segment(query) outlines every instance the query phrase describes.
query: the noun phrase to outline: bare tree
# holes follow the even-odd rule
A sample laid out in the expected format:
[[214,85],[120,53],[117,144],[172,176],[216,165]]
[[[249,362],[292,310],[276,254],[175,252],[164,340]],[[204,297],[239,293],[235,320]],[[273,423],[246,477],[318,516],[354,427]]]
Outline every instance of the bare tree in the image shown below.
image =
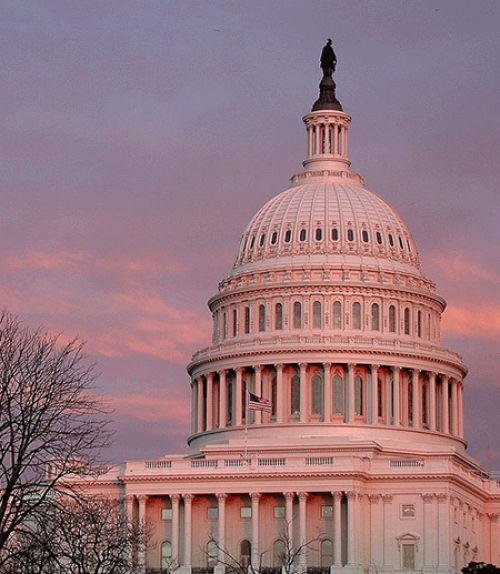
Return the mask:
[[[323,539],[321,534],[310,540],[301,544],[295,545],[290,536],[290,527],[285,527],[276,542],[280,543],[281,549],[278,555],[278,566],[283,574],[298,574],[302,572],[301,557],[305,556],[306,554],[315,544]],[[221,546],[215,538],[211,536],[208,543],[218,550],[217,560],[214,556],[207,554],[208,558],[226,567],[228,572],[234,574],[262,574],[271,568],[264,566],[264,556],[272,550],[269,548],[258,554],[257,559],[246,561],[234,555],[225,548]]]
[[0,573],[21,572],[25,574],[59,574],[63,571],[67,574],[132,574],[137,568],[136,558],[138,552],[144,552],[149,538],[145,526],[134,526],[127,521],[116,500],[82,496],[77,499],[71,496],[62,495],[56,504],[50,506],[30,520],[29,528],[25,528],[6,548],[8,554]]
[[22,327],[18,319],[4,311],[0,315],[0,565],[4,557],[3,550],[14,533],[19,534],[41,508],[45,508],[64,477],[72,473],[89,474],[98,462],[101,450],[111,442],[105,404],[94,392],[95,384],[94,369],[83,352],[82,343],[77,340],[64,343],[40,329],[32,330]]

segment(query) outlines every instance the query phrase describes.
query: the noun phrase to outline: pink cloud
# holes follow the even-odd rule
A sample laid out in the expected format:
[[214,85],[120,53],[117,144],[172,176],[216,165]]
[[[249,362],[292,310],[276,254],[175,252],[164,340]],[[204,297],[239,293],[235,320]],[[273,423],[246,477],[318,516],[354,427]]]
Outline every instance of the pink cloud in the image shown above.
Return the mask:
[[160,422],[168,419],[169,423],[175,422],[184,426],[190,415],[190,406],[183,398],[175,396],[175,391],[169,386],[169,396],[163,397],[157,389],[151,396],[147,396],[139,394],[128,394],[124,396],[112,397],[112,403],[116,414],[125,417],[131,417],[138,420],[152,422]]

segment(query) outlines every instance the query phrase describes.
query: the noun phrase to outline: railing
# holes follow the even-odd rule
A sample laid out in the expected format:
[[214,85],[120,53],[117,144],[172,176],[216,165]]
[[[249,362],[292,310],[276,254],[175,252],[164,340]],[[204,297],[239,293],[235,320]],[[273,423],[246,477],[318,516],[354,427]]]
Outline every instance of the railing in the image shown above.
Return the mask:
[[158,469],[171,468],[172,466],[172,462],[170,461],[146,461],[144,464],[147,469]]
[[423,467],[424,465],[424,461],[422,460],[391,460],[390,462],[390,466],[393,467],[403,468],[404,467]]
[[192,460],[191,463],[191,467],[194,468],[217,468],[218,466],[218,460]]
[[332,465],[334,461],[333,457],[308,457],[310,458],[306,458],[306,465]]
[[286,458],[270,458],[268,459],[259,459],[258,462],[259,466],[285,466],[286,462]]

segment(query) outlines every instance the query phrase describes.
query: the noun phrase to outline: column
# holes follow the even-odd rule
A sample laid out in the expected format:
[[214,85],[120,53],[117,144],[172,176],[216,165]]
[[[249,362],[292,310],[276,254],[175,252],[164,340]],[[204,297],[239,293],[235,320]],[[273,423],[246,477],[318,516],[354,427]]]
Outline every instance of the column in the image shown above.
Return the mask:
[[218,504],[218,546],[219,562],[218,566],[222,566],[222,570],[225,570],[224,566],[224,562],[226,562],[225,541],[225,507],[228,494],[224,493],[219,493],[215,496],[217,496]]
[[207,390],[206,413],[206,429],[209,430],[213,429],[213,374],[211,371],[207,376]]
[[491,536],[490,540],[491,554],[491,563],[498,564],[499,558],[499,538],[500,534],[499,521],[499,513],[488,513],[490,525],[490,532]]
[[227,374],[227,370],[220,370],[219,373],[219,428],[223,429],[226,427],[227,419],[227,382],[226,378]]
[[382,505],[380,504],[381,496],[378,494],[369,495],[370,507],[370,536],[371,558],[371,562],[379,567],[383,565],[383,546],[380,545],[380,536],[381,524],[383,527],[383,520]]
[[[141,534],[144,534],[144,531],[146,523],[146,507],[148,496],[143,494],[136,497],[139,503],[138,516],[139,527]],[[138,551],[138,569],[140,573],[144,573],[146,568],[145,544],[140,544]]]
[[197,381],[197,432],[199,433],[203,432],[204,405],[203,396],[203,377],[200,376],[196,378]]
[[260,553],[259,536],[259,505],[260,493],[250,493],[251,501],[251,526],[252,530],[251,551],[251,555],[252,567],[255,572],[259,570]]
[[338,154],[338,126],[339,125],[335,124],[333,126],[333,144],[334,144],[333,148],[333,152],[336,157]]
[[306,524],[307,510],[306,506],[308,493],[303,492],[298,493],[299,503],[299,547],[302,551],[300,552],[299,559],[299,566],[301,571],[305,571],[307,564],[307,533]]
[[422,549],[423,551],[423,571],[435,574],[437,562],[436,559],[435,545],[437,541],[437,532],[434,526],[433,513],[433,502],[436,495],[431,493],[422,494],[424,511],[424,537]]
[[393,426],[401,426],[401,417],[400,406],[401,402],[400,393],[400,385],[401,387],[400,378],[401,368],[398,366],[394,366],[392,370],[393,370]]
[[320,140],[320,132],[321,132],[319,124],[316,124],[315,129],[316,135],[315,150],[316,154],[314,155],[318,155],[321,153]]
[[458,435],[458,381],[452,378],[451,383],[451,427],[450,432],[455,435]]
[[323,420],[326,422],[330,422],[332,413],[332,393],[331,370],[331,363],[323,363],[324,374],[323,378],[324,400],[324,406],[323,404],[324,413]]
[[355,364],[348,364],[348,399],[347,418],[347,422],[351,423],[354,422],[355,414],[354,416],[355,410],[355,400],[354,377],[354,370]]
[[371,368],[371,424],[378,424],[378,374],[379,365],[372,365]]
[[457,412],[458,422],[458,433],[460,437],[464,438],[463,419],[463,382],[459,380],[458,385],[458,402],[457,406],[458,414]]
[[[255,387],[254,391],[257,396],[262,396],[262,367],[263,366],[259,365],[254,366],[255,378]],[[262,411],[254,411],[255,423],[258,424],[262,422]]]
[[193,379],[192,378],[190,383],[191,395],[191,433],[193,434],[197,433],[197,388]]
[[277,384],[276,401],[275,409],[276,415],[276,423],[283,423],[283,415],[286,403],[286,398],[284,393],[283,384],[283,364],[276,364],[276,386]]
[[295,495],[293,492],[284,492],[285,502],[285,515],[287,532],[286,535],[288,539],[286,542],[285,547],[288,547],[288,551],[293,545],[293,503]]
[[383,565],[388,567],[391,563],[391,548],[393,541],[391,508],[393,497],[394,496],[385,494],[387,495],[382,495],[383,507]]
[[442,400],[442,410],[441,408],[442,416],[442,433],[450,433],[449,406],[449,380],[448,376],[444,375],[442,377],[442,392],[441,396]]
[[[125,497],[125,518],[124,516],[126,527],[130,533],[134,531],[134,518],[133,511],[135,499],[134,495],[127,494]],[[134,557],[134,552],[133,548],[129,548],[128,552],[128,556],[133,563]]]
[[448,502],[448,495],[443,493],[437,495],[438,507],[438,572],[449,572],[450,560],[450,526],[451,520]]
[[356,515],[355,508],[357,496],[355,492],[347,492],[346,494],[348,502],[347,509],[348,513],[347,522],[347,565],[354,565],[355,539],[356,534],[355,515]]
[[192,530],[191,526],[192,516],[192,509],[191,505],[194,497],[192,494],[183,494],[182,496],[184,503],[184,552],[183,567],[184,571],[191,571],[191,534]]
[[429,430],[435,431],[437,427],[436,422],[436,373],[431,372],[429,375]]
[[413,413],[413,417],[412,428],[421,428],[421,411],[420,404],[421,406],[420,396],[421,396],[420,392],[419,375],[420,371],[417,369],[412,369],[411,373],[412,375],[412,397]]
[[[242,426],[242,407],[243,403],[242,390],[242,376],[243,370],[241,366],[236,369],[236,379],[235,402],[235,411],[236,417],[235,422],[235,426]],[[246,404],[246,396],[245,398],[245,406]]]
[[176,566],[180,565],[179,556],[179,510],[180,494],[171,494],[170,497],[172,508],[172,538],[171,536],[172,544],[172,564]]
[[342,539],[341,504],[342,492],[336,491],[332,492],[333,504],[333,550],[334,566],[341,566],[342,562],[341,549]]

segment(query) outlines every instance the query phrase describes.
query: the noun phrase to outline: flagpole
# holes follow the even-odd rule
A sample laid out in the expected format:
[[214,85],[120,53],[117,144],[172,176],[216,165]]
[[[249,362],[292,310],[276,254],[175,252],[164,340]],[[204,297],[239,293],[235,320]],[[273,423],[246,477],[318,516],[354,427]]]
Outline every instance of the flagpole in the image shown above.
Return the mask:
[[249,406],[249,392],[247,388],[246,393],[246,401],[245,410],[246,414],[245,419],[245,451],[244,455],[245,461],[247,460],[248,456],[248,428]]

